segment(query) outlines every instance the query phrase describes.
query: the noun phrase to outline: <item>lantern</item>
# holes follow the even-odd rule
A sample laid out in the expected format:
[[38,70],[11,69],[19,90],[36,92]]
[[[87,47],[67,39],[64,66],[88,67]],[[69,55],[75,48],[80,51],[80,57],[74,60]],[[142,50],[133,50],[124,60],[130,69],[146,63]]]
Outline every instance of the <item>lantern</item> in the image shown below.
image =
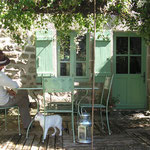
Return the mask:
[[91,130],[92,124],[90,119],[90,115],[88,113],[84,113],[82,114],[81,114],[80,118],[81,116],[81,118],[78,123],[78,141],[76,142],[83,143],[91,143]]

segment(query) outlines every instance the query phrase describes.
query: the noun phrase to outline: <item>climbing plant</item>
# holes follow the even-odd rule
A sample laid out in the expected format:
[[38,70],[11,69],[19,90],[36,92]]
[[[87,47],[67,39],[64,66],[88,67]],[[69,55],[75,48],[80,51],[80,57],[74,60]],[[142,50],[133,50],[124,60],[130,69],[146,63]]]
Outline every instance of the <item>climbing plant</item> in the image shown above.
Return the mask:
[[[94,9],[93,5],[93,0],[0,0],[0,28],[7,29],[8,32],[18,43],[22,41],[27,32],[25,31],[29,30],[41,28],[46,28],[50,22],[55,24],[54,25],[57,30],[64,30],[66,33],[73,29],[80,31],[86,30],[90,32],[94,30],[94,14],[93,16]],[[145,0],[96,0],[96,30],[101,31],[105,28],[116,28],[120,24],[122,24],[122,27],[127,27],[132,31],[136,31],[146,38],[148,42],[150,39],[150,2]]]

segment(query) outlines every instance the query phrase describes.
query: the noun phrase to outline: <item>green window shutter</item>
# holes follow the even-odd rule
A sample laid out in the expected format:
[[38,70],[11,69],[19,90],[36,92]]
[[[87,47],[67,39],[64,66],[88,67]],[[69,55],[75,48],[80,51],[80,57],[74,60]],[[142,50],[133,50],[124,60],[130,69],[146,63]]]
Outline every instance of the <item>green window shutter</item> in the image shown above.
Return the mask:
[[39,77],[43,75],[44,76],[53,76],[55,75],[54,62],[54,56],[55,50],[54,52],[53,47],[54,41],[53,43],[54,35],[53,31],[47,30],[49,31],[44,30],[42,31],[40,31],[36,32],[36,65],[37,77]]
[[106,75],[111,74],[111,52],[110,31],[105,31],[102,36],[99,37],[100,34],[101,36],[101,33],[96,33],[96,40],[95,57],[95,76],[96,81],[101,81],[102,77],[104,77]]

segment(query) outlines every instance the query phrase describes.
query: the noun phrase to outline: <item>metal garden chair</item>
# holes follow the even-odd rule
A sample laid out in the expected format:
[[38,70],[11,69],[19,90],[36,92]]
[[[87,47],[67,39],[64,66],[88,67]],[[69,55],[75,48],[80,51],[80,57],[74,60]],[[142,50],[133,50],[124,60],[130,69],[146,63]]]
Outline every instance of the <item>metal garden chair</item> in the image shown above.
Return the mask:
[[[43,96],[44,98],[44,115],[45,117],[47,113],[69,113],[71,114],[72,126],[73,142],[75,142],[75,138],[74,123],[74,78],[70,77],[42,77]],[[56,92],[70,92],[71,96],[71,101],[68,105],[68,102],[46,102],[45,92],[51,93]]]
[[5,117],[5,130],[7,130],[7,110],[9,110],[11,108],[17,109],[18,115],[17,114],[18,118],[18,129],[19,135],[21,135],[20,124],[20,118],[19,107],[17,106],[11,106],[9,107],[0,107],[0,110],[4,110],[5,112],[4,119]]
[[[108,131],[109,135],[111,135],[110,125],[109,124],[108,111],[110,95],[112,84],[114,75],[110,76],[106,76],[105,79],[103,87],[102,94],[100,100],[100,101],[97,105],[95,102],[94,107],[95,108],[99,108],[100,110],[100,114],[102,126],[103,129],[104,127],[103,119],[102,115],[102,111],[105,110],[106,119]],[[80,103],[78,105],[78,109],[81,109],[77,111],[83,114],[83,110],[86,110],[86,108],[92,108],[92,104],[91,103],[89,104],[82,103],[82,101],[80,101]]]

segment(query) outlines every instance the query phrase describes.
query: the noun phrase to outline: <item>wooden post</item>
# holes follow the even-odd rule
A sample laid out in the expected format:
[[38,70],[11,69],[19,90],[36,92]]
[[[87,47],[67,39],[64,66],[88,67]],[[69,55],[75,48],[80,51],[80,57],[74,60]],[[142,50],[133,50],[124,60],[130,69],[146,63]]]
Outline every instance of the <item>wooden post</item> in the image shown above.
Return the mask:
[[92,78],[93,76],[92,81],[92,132],[91,130],[92,134],[92,142],[91,147],[92,145],[91,149],[93,150],[93,141],[94,143],[93,136],[94,131],[93,133],[94,127],[94,108],[95,94],[95,89],[94,91],[95,85],[95,53],[96,41],[95,37],[96,35],[96,0],[94,0],[94,41],[93,56],[93,71],[92,74],[93,74]]

